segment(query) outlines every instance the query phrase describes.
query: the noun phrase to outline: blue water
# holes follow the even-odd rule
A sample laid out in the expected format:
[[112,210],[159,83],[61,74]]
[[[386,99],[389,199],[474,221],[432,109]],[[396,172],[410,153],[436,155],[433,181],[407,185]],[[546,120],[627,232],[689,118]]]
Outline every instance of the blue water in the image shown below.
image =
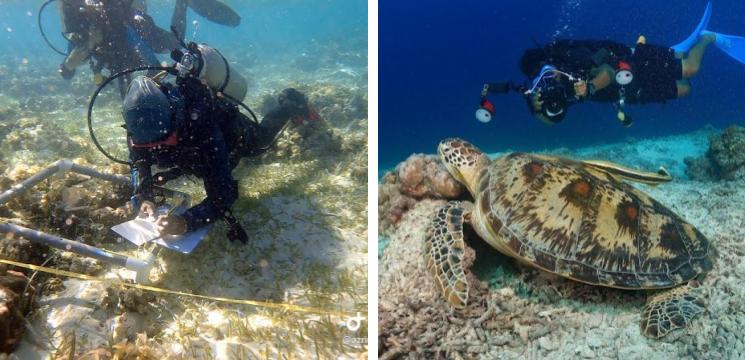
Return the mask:
[[[520,82],[525,80],[517,65],[523,50],[534,47],[533,39],[543,45],[555,37],[582,39],[610,39],[630,45],[643,33],[649,43],[670,46],[686,38],[699,21],[706,4],[705,0],[669,1],[634,0],[607,2],[580,0],[545,1],[522,1],[510,0],[495,2],[469,0],[454,2],[437,0],[426,2],[400,1],[381,1],[379,9],[379,112],[379,169],[390,168],[414,152],[434,153],[441,138],[456,136],[466,138],[486,151],[513,150],[538,150],[565,146],[570,148],[618,141],[630,137],[648,137],[688,132],[710,124],[719,127],[745,123],[745,65],[738,63],[713,46],[708,49],[700,73],[691,81],[693,88],[691,96],[661,104],[627,106],[627,112],[634,117],[634,125],[628,130],[619,125],[613,105],[585,103],[572,107],[562,123],[549,127],[529,115],[525,101],[516,94],[492,97],[497,108],[497,117],[488,124],[479,123],[474,117],[483,83],[508,80]],[[745,2],[737,0],[715,1],[709,29],[723,33],[745,36]]]
[[[270,62],[291,52],[318,53],[321,48],[333,48],[361,52],[366,56],[367,42],[367,7],[365,0],[288,0],[270,1],[228,0],[223,2],[231,6],[242,18],[241,24],[234,28],[211,23],[189,10],[187,20],[187,39],[191,40],[195,29],[193,22],[198,22],[195,40],[209,44],[219,49],[231,60],[249,55],[262,61]],[[63,57],[55,53],[44,43],[37,27],[37,13],[43,1],[39,0],[0,0],[0,54],[0,63],[14,65],[26,58],[29,66],[42,67],[53,73]],[[42,16],[42,26],[53,44],[59,49],[66,50],[65,40],[60,36],[61,28],[56,1],[48,6]],[[168,30],[175,0],[163,1],[148,1],[148,13],[154,18],[157,25]],[[157,56],[162,60],[170,61],[167,54]]]

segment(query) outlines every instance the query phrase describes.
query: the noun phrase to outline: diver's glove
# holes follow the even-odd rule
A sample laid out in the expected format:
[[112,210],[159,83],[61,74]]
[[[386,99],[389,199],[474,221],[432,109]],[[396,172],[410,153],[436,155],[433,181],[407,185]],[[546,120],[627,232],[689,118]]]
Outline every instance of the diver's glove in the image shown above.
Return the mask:
[[309,103],[306,95],[299,91],[293,88],[287,88],[281,92],[278,98],[278,103],[281,108],[289,113],[291,119],[298,124],[320,120],[320,116]]
[[68,70],[63,63],[59,67],[58,72],[62,77],[63,78],[67,80],[71,79],[74,75],[75,73],[75,69]]

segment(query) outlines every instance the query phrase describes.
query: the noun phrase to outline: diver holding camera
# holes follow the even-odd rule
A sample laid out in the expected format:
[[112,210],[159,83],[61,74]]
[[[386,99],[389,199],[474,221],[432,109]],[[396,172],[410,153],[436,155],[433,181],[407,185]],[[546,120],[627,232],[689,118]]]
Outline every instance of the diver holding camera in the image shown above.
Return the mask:
[[713,32],[706,29],[711,15],[711,3],[709,3],[699,24],[687,39],[671,47],[648,44],[644,36],[640,36],[633,47],[609,40],[556,40],[544,46],[526,50],[520,60],[520,70],[531,80],[519,86],[511,82],[485,84],[481,94],[480,106],[475,117],[482,122],[489,122],[496,114],[496,109],[489,99],[489,95],[517,92],[526,99],[530,113],[547,124],[552,125],[562,121],[571,105],[587,101],[613,103],[617,111],[617,117],[623,126],[630,127],[633,122],[623,109],[626,104],[662,103],[686,96],[691,92],[690,79],[699,72],[704,53],[708,46],[713,44],[737,61],[745,64],[745,38]]
[[[557,123],[563,119],[569,105],[583,100],[589,92],[593,92],[595,86],[593,82],[583,80],[571,74],[561,71],[550,65],[545,65],[538,76],[528,85],[518,86],[511,82],[484,84],[481,94],[480,106],[475,115],[478,120],[485,123],[491,121],[497,110],[488,98],[488,94],[503,94],[511,92],[517,92],[523,95],[527,102],[532,115],[550,125]],[[629,123],[631,118],[625,117]]]

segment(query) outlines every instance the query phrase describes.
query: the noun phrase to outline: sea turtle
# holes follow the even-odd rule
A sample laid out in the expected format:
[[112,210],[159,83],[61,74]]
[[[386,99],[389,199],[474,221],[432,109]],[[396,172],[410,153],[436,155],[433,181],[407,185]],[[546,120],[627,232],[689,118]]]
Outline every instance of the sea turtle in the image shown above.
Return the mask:
[[704,298],[694,279],[712,269],[715,252],[709,241],[695,228],[658,202],[623,181],[627,180],[652,184],[668,181],[672,178],[662,169],[656,173],[638,171],[605,161],[581,161],[528,153],[512,153],[493,160],[470,143],[460,139],[447,139],[438,144],[439,155],[449,172],[468,189],[475,202],[452,201],[440,207],[432,219],[425,238],[425,256],[428,269],[434,276],[439,289],[451,305],[457,309],[465,308],[468,300],[468,287],[462,262],[464,252],[463,223],[468,221],[479,236],[500,252],[530,266],[587,284],[630,290],[676,288],[658,292],[648,297],[641,319],[641,331],[648,337],[659,338],[675,329],[687,326],[695,316],[704,310]]

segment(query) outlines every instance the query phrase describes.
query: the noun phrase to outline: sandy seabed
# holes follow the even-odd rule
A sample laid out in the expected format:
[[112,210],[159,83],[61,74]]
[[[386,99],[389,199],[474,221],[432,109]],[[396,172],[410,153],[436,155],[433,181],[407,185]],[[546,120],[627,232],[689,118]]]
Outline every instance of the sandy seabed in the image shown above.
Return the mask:
[[379,341],[381,358],[448,359],[745,359],[745,251],[745,179],[734,181],[706,182],[690,180],[685,176],[684,157],[704,155],[709,142],[707,137],[720,132],[711,128],[690,134],[639,140],[575,150],[557,149],[543,152],[583,159],[604,159],[635,167],[654,170],[663,165],[675,176],[672,182],[653,187],[642,185],[637,186],[697,227],[719,251],[714,268],[703,280],[702,288],[707,298],[707,309],[686,329],[676,331],[657,341],[644,337],[639,329],[640,316],[647,294],[643,291],[625,291],[589,286],[525,267],[491,249],[472,232],[466,232],[466,243],[476,251],[466,253],[476,258],[470,275],[473,298],[464,314],[451,311],[439,294],[424,264],[423,238],[430,216],[447,200],[429,199],[417,201],[381,239],[386,245],[379,256]]

